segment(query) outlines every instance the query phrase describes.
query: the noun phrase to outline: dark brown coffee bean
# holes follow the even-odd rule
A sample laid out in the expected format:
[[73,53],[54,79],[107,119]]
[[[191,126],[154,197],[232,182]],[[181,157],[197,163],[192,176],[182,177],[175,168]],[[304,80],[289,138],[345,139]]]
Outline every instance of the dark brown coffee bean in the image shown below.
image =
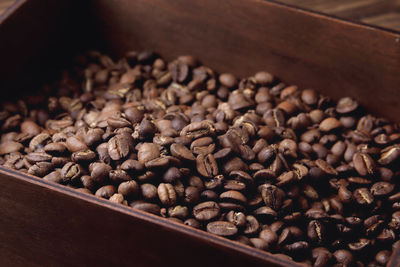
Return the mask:
[[95,195],[99,197],[108,199],[113,195],[116,193],[116,188],[112,185],[108,185],[101,187],[96,191]]
[[231,210],[231,211],[227,213],[226,217],[227,221],[231,222],[232,223],[236,226],[238,227],[242,227],[245,226],[246,222],[246,217],[244,213]]
[[194,139],[197,139],[206,136],[210,136],[214,134],[215,130],[215,129],[211,122],[207,121],[201,121],[199,122],[193,122],[182,129],[180,135],[183,136],[188,136]]
[[191,161],[195,161],[196,159],[191,151],[185,146],[181,144],[172,144],[170,148],[171,154],[176,157],[182,160]]
[[71,159],[75,162],[80,163],[89,162],[93,161],[96,157],[96,155],[93,151],[89,150],[84,150],[86,151],[81,151],[75,152],[71,155]]
[[259,238],[260,238],[267,242],[268,246],[271,247],[275,244],[276,244],[278,240],[278,236],[275,232],[268,228],[264,229],[259,233]]
[[194,154],[203,154],[205,155],[210,154],[214,152],[215,146],[213,139],[210,137],[203,137],[198,139],[197,139],[192,142],[190,148],[192,150]]
[[208,202],[204,202],[197,205],[193,208],[193,214],[197,221],[209,221],[214,219],[219,216],[220,210],[220,209],[219,205],[215,202],[211,201],[206,201]]
[[236,202],[240,204],[244,204],[247,202],[247,198],[241,193],[238,191],[233,190],[229,190],[222,193],[219,197],[221,201]]
[[374,198],[369,189],[365,188],[359,188],[354,191],[353,194],[354,199],[361,205],[369,205],[373,203],[374,199]]
[[376,167],[375,163],[371,157],[368,154],[364,153],[355,153],[353,157],[353,163],[356,170],[361,176],[372,175],[375,173]]
[[336,111],[341,114],[344,114],[349,113],[357,109],[358,105],[358,104],[356,101],[349,97],[344,97],[339,100],[337,105],[336,106]]
[[49,134],[45,133],[41,133],[32,138],[29,144],[29,148],[31,151],[35,151],[38,149],[40,149],[47,145],[47,144],[51,142],[51,138]]
[[261,194],[263,199],[266,206],[271,208],[275,210],[278,210],[281,206],[285,195],[284,191],[274,185],[266,184],[262,186],[261,187]]
[[323,247],[317,247],[312,250],[312,257],[314,261],[314,267],[325,267],[329,266],[330,262],[333,257],[332,253],[328,252],[330,251]]
[[320,244],[321,243],[325,240],[325,227],[320,221],[316,220],[313,220],[309,222],[307,230],[307,234],[308,238],[312,241]]
[[349,243],[348,247],[349,247],[350,250],[355,251],[360,251],[365,249],[369,246],[371,241],[367,239],[363,238],[361,238],[356,241],[356,242]]
[[179,206],[176,206],[168,208],[168,214],[171,218],[172,217],[184,220],[188,215],[189,214],[188,209],[187,207],[178,205]]
[[375,255],[375,260],[378,264],[382,266],[386,266],[386,265],[389,261],[392,253],[388,250],[383,250],[379,252]]
[[393,184],[386,182],[376,182],[378,183],[374,183],[371,188],[371,193],[375,196],[385,196],[391,193],[394,189],[394,184]]
[[218,166],[216,161],[213,155],[211,154],[206,155],[200,154],[196,157],[196,161],[197,171],[203,176],[207,178],[212,178],[212,177],[217,175],[218,173]]
[[338,191],[338,195],[339,199],[342,203],[350,203],[352,200],[353,195],[352,195],[351,191],[346,188],[347,187],[341,186]]
[[319,128],[320,130],[324,132],[328,132],[336,129],[341,127],[341,122],[335,118],[329,117],[331,118],[327,118],[320,123]]
[[396,145],[392,146],[390,146],[383,149],[382,149],[380,158],[379,158],[378,162],[382,165],[386,165],[390,164],[396,160],[399,157],[400,153],[400,146]]
[[130,203],[129,205],[133,208],[143,211],[151,213],[156,215],[160,215],[160,208],[157,204],[145,202],[138,200],[140,201],[135,201]]
[[76,136],[72,136],[68,138],[67,138],[66,142],[66,146],[67,148],[70,152],[74,152],[83,151],[88,149],[87,145],[77,137]]
[[117,135],[111,138],[108,142],[108,153],[113,160],[119,160],[126,157],[129,153],[130,151],[130,147],[132,143],[132,137],[128,134],[117,134]]
[[225,221],[215,221],[207,224],[207,231],[214,234],[221,236],[231,236],[235,235],[238,231],[237,227],[232,223]]
[[109,172],[110,172],[112,168],[108,165],[104,163],[100,163],[97,162],[90,164],[89,168],[90,172],[90,175],[93,181],[98,184],[101,184],[107,180],[109,176]]
[[64,155],[67,150],[67,149],[64,143],[49,143],[44,147],[44,151],[49,154],[55,156]]
[[343,266],[352,266],[352,265],[354,262],[354,257],[348,250],[344,250],[342,249],[334,252],[333,255],[336,259],[337,262]]
[[29,163],[34,164],[38,162],[44,162],[42,161],[50,162],[52,158],[52,156],[44,152],[31,152],[25,156],[26,159]]
[[140,187],[142,195],[145,199],[152,200],[156,198],[158,193],[157,192],[157,187],[151,184],[145,183],[146,184],[142,184]]
[[243,231],[244,234],[249,235],[253,235],[257,234],[260,229],[260,225],[258,221],[254,216],[250,215],[246,216],[246,223],[245,227]]
[[183,82],[186,80],[189,74],[189,66],[185,63],[179,60],[177,60],[173,62],[168,67],[171,74],[172,79],[176,82],[182,83]]
[[200,229],[201,225],[199,222],[192,218],[190,218],[184,221],[185,226],[186,225],[194,228]]
[[82,174],[81,167],[80,165],[73,162],[68,162],[61,170],[61,174],[64,183],[72,182],[78,179],[81,175]]
[[144,164],[143,164],[136,160],[130,159],[129,159],[125,161],[121,164],[121,169],[129,173],[138,173],[143,171],[145,167]]
[[49,181],[57,183],[62,183],[63,180],[61,174],[60,170],[57,169],[57,170],[51,172],[43,177],[43,179]]
[[193,186],[189,186],[185,188],[184,195],[184,199],[185,203],[192,204],[194,204],[198,202],[200,198],[200,193],[198,188]]

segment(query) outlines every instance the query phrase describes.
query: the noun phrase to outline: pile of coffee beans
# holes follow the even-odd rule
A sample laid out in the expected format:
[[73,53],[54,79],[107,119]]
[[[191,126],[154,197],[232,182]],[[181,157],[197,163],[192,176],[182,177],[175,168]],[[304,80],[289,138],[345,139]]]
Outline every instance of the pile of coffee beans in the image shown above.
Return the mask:
[[112,201],[154,214],[285,257],[314,266],[385,266],[395,248],[399,247],[400,219],[400,193],[399,188],[400,170],[400,134],[398,125],[369,114],[352,98],[345,97],[336,102],[310,89],[302,90],[292,85],[286,85],[267,72],[262,71],[242,80],[229,73],[218,74],[208,67],[201,65],[191,56],[182,56],[169,63],[151,52],[130,52],[118,61],[93,50],[85,55],[77,57],[74,64],[55,81],[45,85],[40,94],[27,95],[19,100],[2,104],[0,114],[1,136],[0,161],[2,165]]

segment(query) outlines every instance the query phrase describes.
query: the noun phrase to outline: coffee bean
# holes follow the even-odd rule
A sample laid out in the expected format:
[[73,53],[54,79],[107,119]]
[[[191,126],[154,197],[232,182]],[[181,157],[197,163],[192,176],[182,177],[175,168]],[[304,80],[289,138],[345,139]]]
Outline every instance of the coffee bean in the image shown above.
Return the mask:
[[356,170],[361,176],[372,175],[375,173],[376,167],[375,163],[371,157],[368,154],[364,153],[355,153],[353,157],[353,163]]
[[226,236],[226,237],[235,235],[238,231],[237,227],[233,224],[229,222],[225,221],[215,221],[207,224],[207,231],[216,235],[222,236]]
[[220,208],[218,204],[215,202],[211,201],[207,201],[196,205],[193,209],[193,214],[196,219],[196,220],[203,221],[209,221],[214,219],[218,216],[220,212]]
[[218,173],[218,166],[216,161],[213,155],[211,154],[205,155],[201,154],[197,156],[196,161],[197,170],[201,175],[205,177],[210,178],[217,175]]
[[67,138],[66,142],[66,146],[67,148],[70,152],[74,152],[83,151],[88,149],[87,145],[85,143],[75,136],[70,136],[72,137]]
[[353,194],[354,199],[361,205],[369,205],[373,203],[374,199],[374,198],[369,189],[365,188],[359,188],[354,191]]
[[51,137],[49,134],[45,133],[41,133],[32,138],[29,144],[29,148],[31,151],[35,151],[42,148],[46,145],[51,142]]
[[188,136],[194,139],[197,139],[206,136],[214,135],[212,134],[216,131],[215,130],[214,126],[208,121],[202,121],[198,122],[193,122],[190,124],[184,127],[181,131],[181,136]]
[[324,132],[328,132],[338,128],[341,127],[341,123],[335,118],[327,118],[321,122],[319,126],[319,129]]
[[344,114],[349,113],[357,109],[358,105],[358,103],[351,98],[349,97],[344,97],[339,100],[337,105],[336,106],[336,111],[339,113]]
[[110,185],[105,185],[107,186],[100,187],[95,193],[95,195],[99,197],[108,199],[113,196],[116,192],[116,190],[114,186]]
[[61,184],[63,180],[61,174],[60,170],[56,170],[54,171],[53,171],[43,177],[43,179],[49,181]]
[[361,238],[355,242],[351,243],[348,244],[349,249],[353,251],[360,251],[366,249],[370,244],[370,240],[363,238]]
[[154,214],[155,215],[160,215],[160,208],[157,204],[145,202],[138,200],[140,201],[135,201],[130,203],[129,206],[136,209]]
[[275,210],[278,210],[281,206],[285,195],[284,191],[274,185],[266,184],[261,187],[261,194],[265,204],[269,207]]
[[375,196],[385,196],[391,193],[394,189],[394,185],[390,183],[386,182],[376,182],[378,183],[374,183],[371,188],[371,193]]
[[334,252],[333,255],[336,259],[337,262],[343,266],[350,266],[353,264],[354,260],[354,256],[347,250],[342,249]]
[[171,154],[176,157],[183,160],[190,161],[195,161],[196,159],[191,151],[185,146],[181,144],[172,144],[170,148]]
[[378,162],[383,165],[387,165],[392,163],[393,162],[399,157],[400,153],[400,146],[394,145],[395,146],[390,146],[383,149],[382,149],[380,158],[379,158]]
[[246,197],[241,193],[238,191],[233,190],[229,190],[222,193],[219,197],[221,200],[222,201],[236,202],[240,204],[245,204],[247,201]]
[[93,151],[89,150],[84,150],[86,151],[81,151],[75,152],[71,155],[71,159],[75,162],[80,163],[89,162],[93,161],[96,157],[96,155]]
[[307,235],[311,241],[313,241],[320,244],[321,243],[325,240],[325,227],[320,221],[316,220],[313,220],[309,222],[307,230]]
[[64,183],[72,182],[77,180],[81,175],[82,174],[80,165],[73,162],[68,162],[70,163],[65,164],[61,170],[61,175]]
[[93,181],[98,184],[101,184],[107,180],[109,176],[109,172],[110,172],[112,168],[108,165],[104,163],[100,163],[97,162],[90,164],[89,168],[90,172],[90,175]]
[[128,134],[117,134],[117,135],[111,138],[108,142],[108,153],[113,160],[119,160],[126,157],[129,153],[132,140],[132,137]]

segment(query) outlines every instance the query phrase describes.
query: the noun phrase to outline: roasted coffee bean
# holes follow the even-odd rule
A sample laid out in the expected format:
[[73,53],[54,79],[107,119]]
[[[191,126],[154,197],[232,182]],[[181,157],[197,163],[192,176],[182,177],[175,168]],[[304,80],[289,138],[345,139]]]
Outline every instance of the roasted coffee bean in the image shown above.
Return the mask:
[[110,185],[105,185],[107,186],[100,187],[95,193],[95,195],[99,197],[108,199],[116,193],[116,188],[114,186]]
[[84,150],[86,151],[81,151],[75,152],[71,155],[71,159],[75,162],[80,163],[89,162],[93,161],[96,157],[96,153],[90,150]]
[[196,161],[197,171],[203,176],[207,178],[212,178],[212,177],[217,175],[219,171],[217,163],[213,155],[211,154],[206,155],[202,154],[199,154],[196,159]]
[[349,113],[357,109],[358,105],[358,103],[351,98],[349,97],[344,97],[339,100],[336,106],[336,111],[339,113],[344,114]]
[[182,160],[189,161],[195,161],[196,159],[192,152],[185,146],[181,144],[172,144],[170,148],[171,154],[176,157]]
[[355,251],[360,251],[365,249],[369,246],[371,241],[367,239],[363,238],[361,238],[355,242],[349,243],[348,247],[349,247],[350,250]]
[[309,222],[307,230],[307,234],[308,238],[312,241],[320,244],[321,243],[325,240],[325,226],[319,221],[317,220],[313,220]]
[[107,180],[109,176],[109,172],[110,172],[112,168],[108,165],[104,163],[100,163],[97,162],[90,164],[89,168],[90,172],[90,175],[93,181],[98,184],[101,184]]
[[151,184],[144,183],[146,184],[142,184],[140,187],[142,195],[145,199],[151,200],[156,198],[158,193],[157,187]]
[[78,179],[81,175],[82,174],[80,165],[73,162],[68,162],[70,163],[65,164],[61,170],[61,173],[63,180],[64,183],[72,182]]
[[[192,204],[194,204],[198,202],[200,198],[200,192],[198,188],[193,186],[189,186],[184,189],[185,190],[184,195],[184,199],[185,203]],[[204,190],[203,193],[205,192]]]
[[386,265],[390,259],[391,255],[391,252],[388,250],[383,250],[379,252],[375,255],[375,260],[378,264],[382,266],[386,266]]
[[258,233],[260,229],[260,225],[258,221],[254,216],[250,215],[246,216],[246,224],[244,230],[243,229],[244,234],[249,235],[254,235]]
[[264,201],[265,205],[275,210],[278,210],[281,206],[285,195],[284,191],[274,185],[266,184],[262,186],[261,187],[261,194]]
[[353,163],[356,170],[361,176],[372,175],[375,173],[375,169],[376,169],[375,163],[371,157],[368,154],[364,153],[355,153],[353,157]]
[[119,160],[126,157],[129,154],[132,141],[132,137],[128,134],[117,134],[117,135],[111,138],[108,142],[108,153],[112,160]]
[[333,255],[336,259],[337,262],[343,266],[352,266],[352,265],[354,262],[354,256],[347,250],[342,249],[334,252]]
[[325,248],[321,247],[317,247],[312,250],[312,257],[314,261],[314,267],[325,267],[329,266],[330,263],[333,256],[331,252]]
[[357,202],[358,203],[362,205],[369,205],[373,203],[374,199],[374,198],[369,189],[365,188],[358,188],[360,189],[356,189],[353,193],[353,196],[354,198]]
[[215,221],[207,224],[207,231],[216,235],[223,236],[231,236],[235,235],[238,231],[237,227],[232,223],[225,221]]
[[[49,134],[45,133],[41,133],[32,138],[29,144],[29,148],[31,151],[35,151],[38,149],[40,149],[47,145],[47,144],[51,142],[51,137]],[[8,151],[7,153],[9,153]]]
[[160,215],[160,207],[156,204],[142,201],[138,200],[140,201],[135,201],[130,203],[129,206],[136,209],[151,213],[156,215]]
[[382,149],[380,158],[379,158],[378,162],[383,165],[387,165],[392,163],[393,162],[399,157],[400,153],[400,146],[396,145],[392,145],[394,146],[385,147],[387,148]]
[[233,223],[234,225],[238,227],[242,227],[245,226],[246,222],[246,215],[243,213],[242,212],[238,212],[231,210],[231,211],[227,213],[226,218],[229,222]]
[[238,191],[233,190],[229,190],[222,193],[219,197],[221,201],[236,202],[240,204],[245,204],[247,201],[246,197],[241,193]]
[[48,174],[52,169],[52,164],[49,162],[38,162],[29,167],[28,172],[30,174],[42,177]]
[[51,161],[52,157],[52,156],[44,152],[32,152],[28,154],[27,154],[25,158],[29,163],[34,164],[38,162],[40,162],[47,161],[47,162]]
[[57,183],[62,183],[63,180],[61,175],[60,170],[56,170],[51,172],[50,173],[43,177],[43,179],[49,181]]
[[195,228],[199,229],[201,226],[201,224],[199,222],[192,218],[185,220],[184,223],[185,225]]
[[393,191],[395,186],[393,184],[386,182],[378,182],[374,184],[373,184],[371,188],[371,193],[375,196],[385,196],[389,194]]
[[206,201],[208,202],[204,202],[197,205],[193,208],[193,214],[196,219],[196,220],[203,221],[209,221],[214,219],[218,216],[220,212],[220,208],[218,204],[216,202],[210,201]]

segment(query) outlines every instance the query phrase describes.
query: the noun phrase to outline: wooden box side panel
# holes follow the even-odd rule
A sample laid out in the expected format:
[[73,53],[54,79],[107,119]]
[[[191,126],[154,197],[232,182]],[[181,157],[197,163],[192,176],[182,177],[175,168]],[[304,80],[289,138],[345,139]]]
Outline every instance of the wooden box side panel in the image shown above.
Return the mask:
[[296,265],[263,252],[181,225],[169,222],[158,217],[77,192],[59,185],[51,184],[33,177],[18,174],[0,167],[0,244],[0,266],[244,266],[248,265],[255,266],[296,266]]
[[342,96],[349,95],[360,100],[362,104],[379,115],[385,115],[394,120],[399,120],[395,113],[399,110],[397,103],[400,96],[400,35],[366,26],[343,21],[322,15],[287,7],[270,1],[253,0],[249,1],[239,0],[222,1],[204,0],[184,1],[140,0],[134,1],[124,0],[106,1],[108,0],[93,1],[93,8],[104,44],[110,51],[119,56],[129,49],[153,49],[169,59],[185,53],[197,56],[204,63],[222,72],[229,71],[242,76],[250,75],[259,70],[267,70],[281,78],[288,83],[297,84],[303,88],[311,87],[337,99]]

